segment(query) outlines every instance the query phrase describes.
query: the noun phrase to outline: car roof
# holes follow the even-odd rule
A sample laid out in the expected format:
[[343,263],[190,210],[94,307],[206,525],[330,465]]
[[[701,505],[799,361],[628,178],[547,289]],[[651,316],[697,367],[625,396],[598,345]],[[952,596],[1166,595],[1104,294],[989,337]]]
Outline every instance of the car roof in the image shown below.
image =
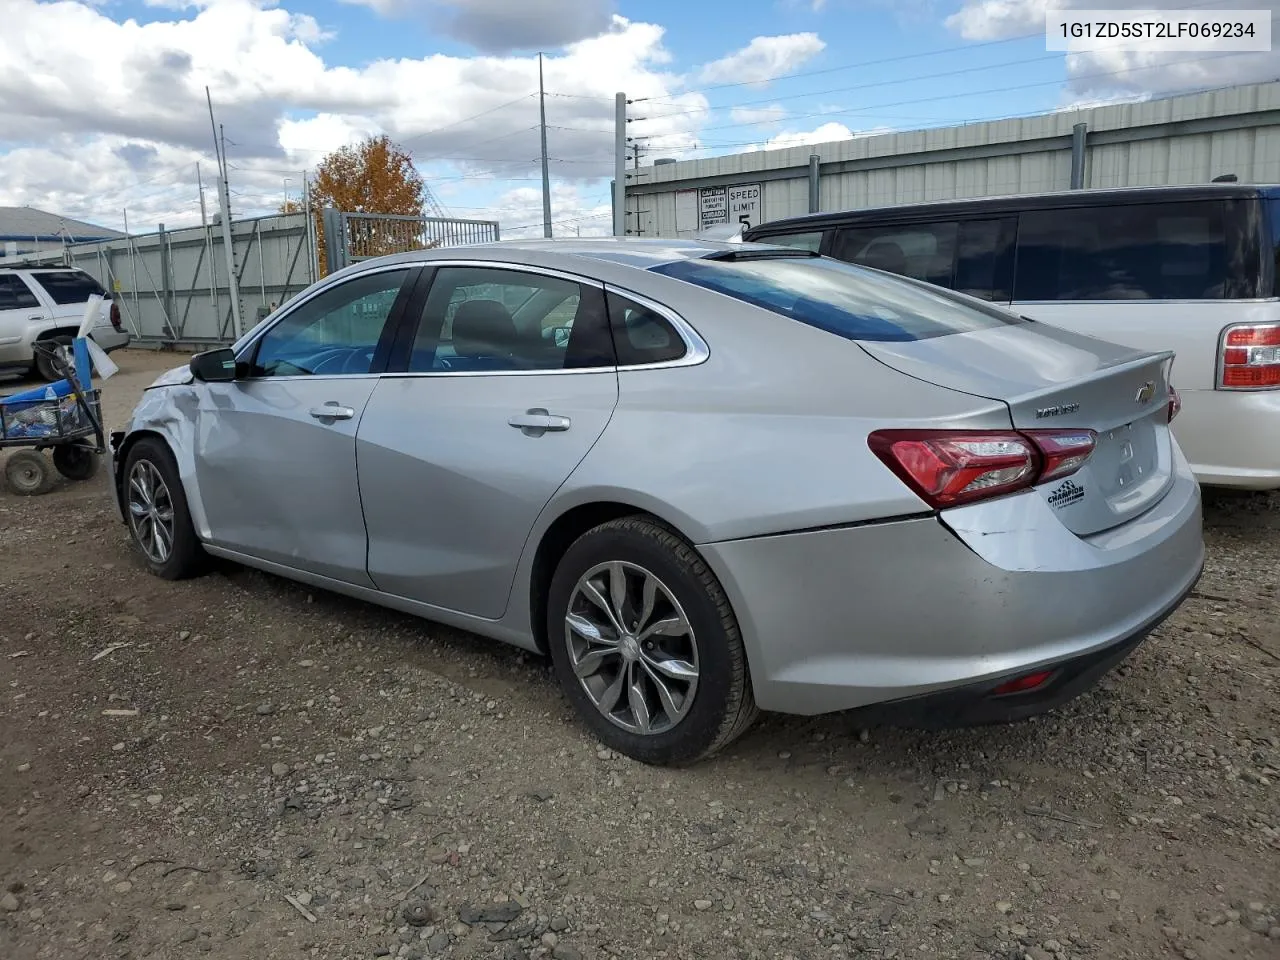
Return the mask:
[[750,234],[781,232],[791,228],[819,229],[853,220],[891,218],[912,219],[943,214],[968,215],[978,213],[1008,213],[1024,210],[1066,208],[1095,205],[1100,202],[1113,203],[1120,200],[1137,204],[1171,201],[1242,199],[1262,197],[1273,198],[1280,197],[1280,185],[1228,183],[1210,183],[1148,187],[1122,187],[1081,189],[927,201],[808,214],[766,222],[751,229]]
[[[767,243],[748,243],[693,239],[619,238],[612,237],[503,240],[477,244],[416,250],[375,258],[378,264],[429,263],[435,260],[480,260],[517,265],[527,259],[528,264],[548,266],[557,261],[568,268],[576,261],[588,260],[637,269],[646,269],[677,261],[703,258],[717,253],[738,252],[754,249],[778,251],[790,249]],[[341,273],[347,275],[356,273],[361,266],[367,267],[376,261],[366,260],[345,268]]]

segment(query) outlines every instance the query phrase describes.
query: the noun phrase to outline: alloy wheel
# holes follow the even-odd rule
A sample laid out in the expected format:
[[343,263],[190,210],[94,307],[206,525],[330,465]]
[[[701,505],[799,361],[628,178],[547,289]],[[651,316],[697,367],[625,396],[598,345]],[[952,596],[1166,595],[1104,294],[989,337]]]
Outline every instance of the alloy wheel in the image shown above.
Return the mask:
[[692,626],[672,591],[650,570],[631,562],[611,561],[594,566],[580,577],[570,596],[565,622],[565,639],[571,667],[594,706],[612,723],[633,734],[651,735],[668,732],[686,716],[693,703],[699,680],[698,645]]
[[172,553],[174,541],[174,507],[169,490],[159,471],[151,461],[139,458],[134,464],[128,479],[128,506],[131,529],[137,542],[150,561],[163,565]]

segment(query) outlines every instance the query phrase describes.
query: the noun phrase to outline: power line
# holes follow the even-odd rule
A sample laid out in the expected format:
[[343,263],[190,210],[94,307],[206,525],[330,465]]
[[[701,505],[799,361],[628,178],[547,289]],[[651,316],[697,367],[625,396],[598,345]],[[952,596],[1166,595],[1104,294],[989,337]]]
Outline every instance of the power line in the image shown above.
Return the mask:
[[[878,109],[1001,93],[1024,89],[1063,84],[1061,78],[1053,80],[945,94],[869,105],[865,107],[806,114],[795,114],[786,119],[793,120],[854,115]],[[1168,68],[1170,63],[1160,63],[1076,76],[1072,80],[1085,80],[1124,75],[1147,70]],[[702,128],[702,132],[716,130],[758,126],[778,122],[775,120],[732,123]],[[1178,61],[1179,65],[1228,58],[1235,54],[1220,54]]]
[[[945,54],[979,49],[1043,37],[1043,30],[1031,33],[994,40],[962,44],[880,59],[853,62],[827,68],[781,74],[770,77],[713,84],[686,91],[681,96],[705,93],[709,91],[744,86],[756,86],[778,81],[822,75],[866,67],[906,61]],[[1169,12],[1199,10],[1236,2],[1238,0],[1210,0],[1206,3],[1166,7]],[[632,99],[630,103],[653,102],[676,102],[674,97],[640,97]]]

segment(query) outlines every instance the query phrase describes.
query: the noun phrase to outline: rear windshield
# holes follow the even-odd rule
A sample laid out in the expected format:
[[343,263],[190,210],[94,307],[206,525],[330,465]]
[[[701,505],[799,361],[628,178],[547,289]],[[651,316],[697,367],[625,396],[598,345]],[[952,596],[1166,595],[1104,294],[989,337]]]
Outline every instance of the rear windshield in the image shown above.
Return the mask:
[[30,275],[43,287],[56,304],[62,305],[84,303],[93,295],[107,296],[103,288],[91,275],[78,271],[59,271],[55,272],[34,272]]
[[996,327],[1022,322],[1018,317],[993,308],[963,302],[944,291],[826,258],[808,257],[732,260],[683,260],[652,267],[651,271],[683,280],[850,339],[872,341],[911,341]]

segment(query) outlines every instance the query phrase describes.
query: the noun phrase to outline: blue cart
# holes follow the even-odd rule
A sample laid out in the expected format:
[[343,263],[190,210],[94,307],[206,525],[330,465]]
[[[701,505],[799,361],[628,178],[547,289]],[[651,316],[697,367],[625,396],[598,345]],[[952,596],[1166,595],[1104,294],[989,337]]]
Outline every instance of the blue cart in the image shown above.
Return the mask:
[[[84,481],[94,476],[106,448],[99,391],[92,386],[92,363],[84,338],[76,338],[69,349],[56,341],[38,342],[36,348],[63,379],[28,391],[0,398],[0,449],[21,448],[7,457],[4,467],[4,476],[9,489],[20,495],[41,495],[51,490],[58,472],[72,481]],[[44,454],[44,450],[52,450],[52,466]]]

